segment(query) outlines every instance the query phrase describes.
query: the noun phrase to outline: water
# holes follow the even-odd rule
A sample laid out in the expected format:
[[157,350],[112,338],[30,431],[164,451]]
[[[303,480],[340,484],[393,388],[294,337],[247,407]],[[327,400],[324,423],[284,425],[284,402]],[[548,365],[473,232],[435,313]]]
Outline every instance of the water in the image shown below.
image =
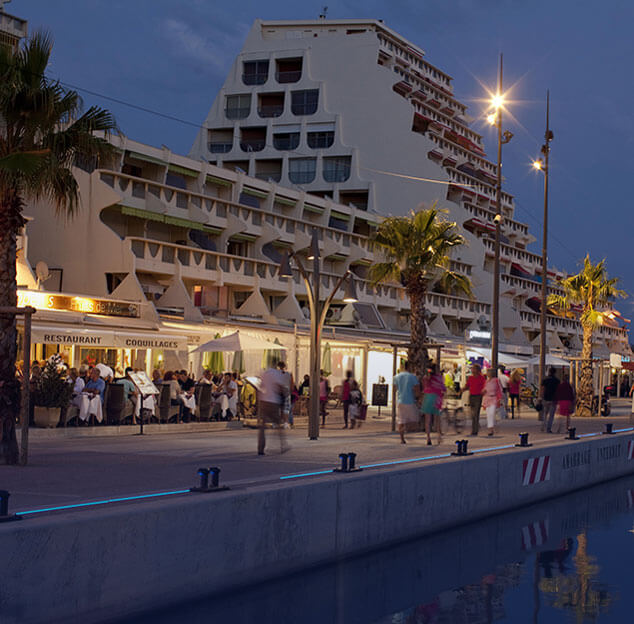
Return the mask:
[[292,575],[286,578],[127,620],[129,624],[207,623],[412,624],[482,624],[491,622],[600,624],[633,622],[634,576],[630,571],[634,557],[634,477],[633,476],[368,555]]

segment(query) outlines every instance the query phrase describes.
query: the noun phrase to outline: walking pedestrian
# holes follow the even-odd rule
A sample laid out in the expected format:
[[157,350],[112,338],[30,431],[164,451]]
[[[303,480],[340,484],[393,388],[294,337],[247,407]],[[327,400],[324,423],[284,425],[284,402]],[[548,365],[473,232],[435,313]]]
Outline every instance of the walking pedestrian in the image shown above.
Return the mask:
[[507,408],[509,392],[509,384],[510,378],[506,374],[504,366],[500,364],[499,368],[498,377],[502,391],[503,395],[500,404],[500,415],[501,419],[508,419]]
[[363,403],[363,396],[359,387],[358,382],[353,378],[350,383],[349,406],[350,429],[354,429],[357,424],[360,429],[362,422],[366,418],[362,417]]
[[420,394],[419,378],[411,372],[409,362],[406,362],[403,371],[393,377],[393,386],[397,393],[396,399],[397,405],[397,420],[401,443],[406,445],[405,433],[415,426],[419,419],[418,412],[418,408],[416,404],[417,399]]
[[270,367],[262,373],[258,399],[258,405],[259,413],[258,418],[259,422],[258,443],[258,455],[264,455],[265,443],[265,428],[268,422],[276,426],[279,434],[281,453],[285,453],[289,448],[286,443],[281,410],[286,396],[287,388],[287,381],[281,370],[277,368],[278,361],[272,361]]
[[351,385],[353,381],[353,375],[352,371],[347,371],[346,376],[343,382],[342,387],[341,398],[343,409],[344,429],[348,428],[349,406],[350,408],[351,398],[350,394],[351,392]]
[[520,417],[520,392],[522,380],[522,369],[515,369],[511,374],[509,381],[509,390],[511,413],[511,418],[515,419],[515,405],[517,405],[518,420]]
[[319,397],[320,412],[322,419],[322,427],[325,427],[326,417],[328,413],[326,410],[328,398],[330,393],[330,388],[329,383],[325,374],[323,370],[320,370]]
[[438,445],[442,440],[442,426],[440,413],[440,409],[442,405],[442,398],[446,391],[446,387],[443,379],[438,373],[437,365],[433,364],[429,367],[427,375],[423,379],[423,394],[421,410],[423,413],[425,421],[425,428],[427,435],[427,445],[431,445],[431,428],[432,416],[436,418],[438,433]]
[[570,426],[570,418],[574,409],[575,397],[574,387],[569,383],[568,376],[564,374],[561,381],[556,390],[555,397],[557,404],[557,410],[560,416],[557,432],[560,433],[562,421],[565,417],[565,430],[567,431]]
[[292,391],[294,386],[292,374],[286,370],[286,363],[283,361],[279,361],[277,366],[285,380],[285,385],[286,391],[282,405],[282,417],[283,427],[288,428],[293,425],[292,404]]
[[485,408],[487,421],[488,436],[493,436],[495,431],[495,421],[496,413],[501,404],[503,397],[502,387],[498,377],[497,378],[495,369],[489,368],[486,375],[486,380],[483,391],[482,404]]
[[479,364],[475,363],[471,367],[471,375],[466,379],[466,384],[461,390],[461,392],[469,391],[469,404],[472,422],[472,436],[477,436],[479,431],[479,424],[480,412],[482,404],[482,395],[486,380],[485,376],[481,374],[481,368]]
[[543,414],[542,431],[546,430],[547,433],[552,433],[552,426],[556,408],[556,392],[560,382],[556,376],[556,372],[555,368],[551,367],[548,372],[548,376],[542,380],[540,390],[540,396],[542,400],[543,410]]

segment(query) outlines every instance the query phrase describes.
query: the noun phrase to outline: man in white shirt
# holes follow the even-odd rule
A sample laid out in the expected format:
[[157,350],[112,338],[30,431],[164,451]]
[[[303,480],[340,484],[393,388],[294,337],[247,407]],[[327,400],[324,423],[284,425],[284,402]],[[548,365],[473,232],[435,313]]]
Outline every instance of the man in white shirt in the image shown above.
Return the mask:
[[500,365],[498,368],[498,379],[500,383],[502,389],[503,395],[502,399],[500,403],[500,416],[503,420],[508,418],[506,408],[508,402],[509,390],[509,383],[510,379],[505,373],[504,366]]
[[267,422],[276,425],[280,438],[281,453],[283,453],[290,449],[285,442],[285,431],[282,425],[282,416],[281,409],[288,391],[286,379],[282,371],[277,368],[277,361],[271,362],[271,367],[264,371],[261,376],[261,382],[258,394],[259,422],[258,449],[258,455],[264,455],[265,441],[265,429]]

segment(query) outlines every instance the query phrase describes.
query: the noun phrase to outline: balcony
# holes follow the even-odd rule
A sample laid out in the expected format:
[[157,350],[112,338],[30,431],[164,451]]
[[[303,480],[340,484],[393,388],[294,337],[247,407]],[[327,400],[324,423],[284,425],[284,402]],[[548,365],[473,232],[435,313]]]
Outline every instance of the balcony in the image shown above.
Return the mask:
[[230,152],[233,147],[233,142],[208,142],[208,148],[209,152],[214,153],[226,153]]
[[243,119],[248,117],[250,112],[250,107],[238,107],[234,108],[225,108],[225,115],[227,119],[235,120],[238,119]]
[[282,151],[288,151],[296,149],[298,147],[300,139],[300,132],[294,133],[278,133],[273,135],[273,145],[275,149]]
[[263,105],[258,108],[258,114],[260,118],[273,118],[278,117],[282,115],[284,110],[283,104],[279,105]]
[[245,85],[262,85],[267,81],[269,72],[269,60],[258,60],[256,61],[247,61],[243,63],[243,69],[242,80]]
[[240,147],[244,152],[258,152],[263,150],[266,144],[266,127],[251,127],[247,128],[241,128]]
[[265,146],[265,140],[246,140],[240,142],[240,147],[242,151],[247,152],[258,152],[263,150]]

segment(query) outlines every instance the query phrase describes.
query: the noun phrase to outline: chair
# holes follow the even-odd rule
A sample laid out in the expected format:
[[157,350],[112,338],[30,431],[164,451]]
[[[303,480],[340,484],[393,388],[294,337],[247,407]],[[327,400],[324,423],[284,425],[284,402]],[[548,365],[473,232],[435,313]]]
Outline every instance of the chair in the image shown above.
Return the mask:
[[178,422],[180,410],[178,405],[171,405],[171,395],[170,384],[164,384],[166,383],[157,385],[160,391],[158,404],[159,422],[169,422],[170,419],[175,416]]
[[125,418],[124,412],[126,403],[125,390],[124,385],[113,383],[115,384],[108,384],[106,388],[104,402],[104,419],[107,424],[120,424]]
[[212,401],[211,384],[198,384],[195,388],[196,411],[198,419],[198,421],[203,420],[210,420],[211,418],[212,407],[213,399]]

